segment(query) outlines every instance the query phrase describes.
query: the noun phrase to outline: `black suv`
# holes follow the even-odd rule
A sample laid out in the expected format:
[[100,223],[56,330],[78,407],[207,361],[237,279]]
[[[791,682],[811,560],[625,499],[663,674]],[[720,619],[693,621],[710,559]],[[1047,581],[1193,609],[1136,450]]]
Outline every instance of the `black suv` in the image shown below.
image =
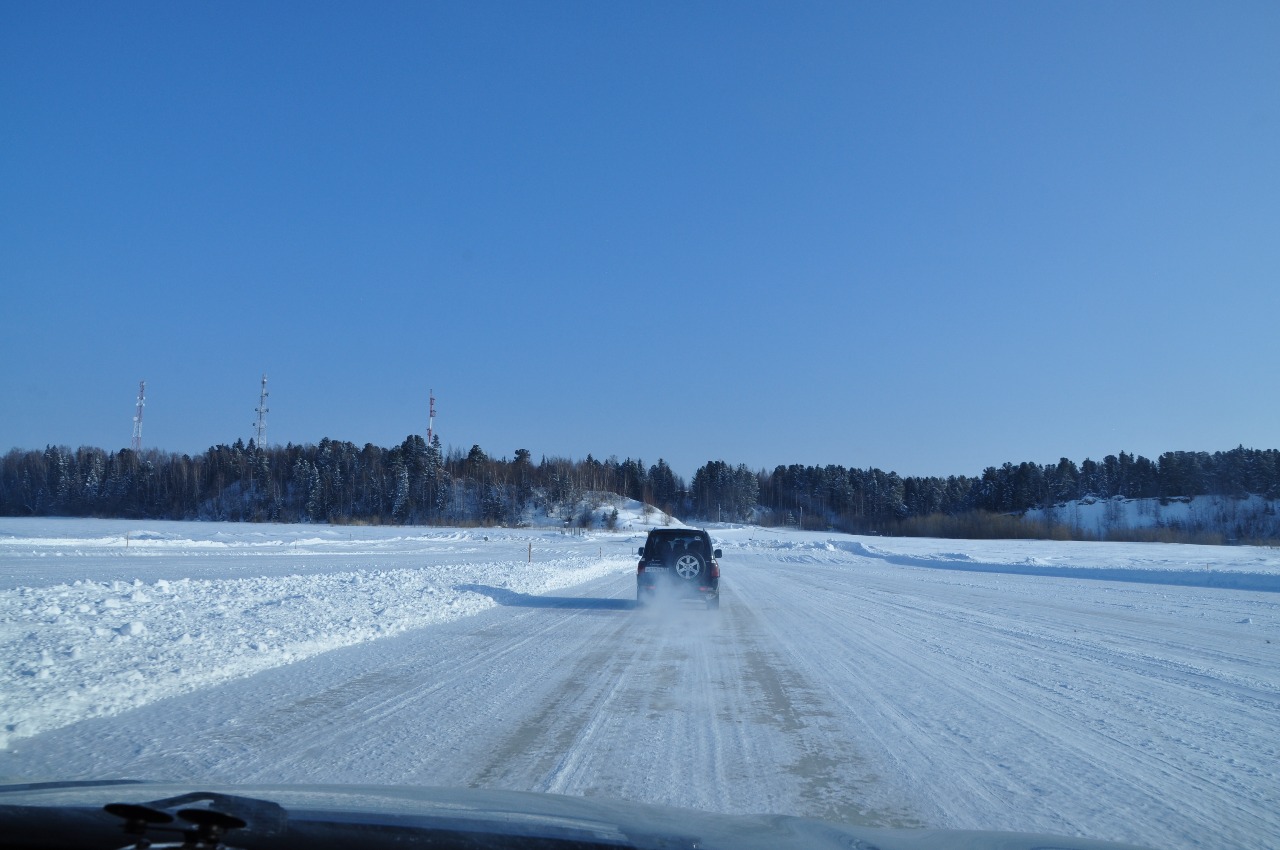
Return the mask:
[[722,555],[721,549],[712,549],[711,537],[704,529],[651,529],[644,546],[639,549],[640,560],[637,569],[637,604],[642,605],[658,596],[661,590],[677,597],[701,598],[708,608],[718,608],[720,568],[717,561]]

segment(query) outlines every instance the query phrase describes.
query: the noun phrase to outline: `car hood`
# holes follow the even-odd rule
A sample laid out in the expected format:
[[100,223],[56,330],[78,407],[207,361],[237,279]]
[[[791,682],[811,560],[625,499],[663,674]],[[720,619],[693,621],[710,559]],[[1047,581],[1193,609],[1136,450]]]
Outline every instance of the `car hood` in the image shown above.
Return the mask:
[[[194,810],[215,811],[244,823],[220,836],[224,846],[242,848],[400,847],[425,843],[435,847],[628,847],[673,850],[680,848],[835,848],[867,850],[936,850],[958,848],[973,850],[1116,850],[1129,845],[1060,836],[974,831],[863,828],[792,816],[716,814],[598,799],[507,791],[386,786],[227,786],[118,781],[0,785],[0,832],[7,846],[39,848],[118,848],[135,846],[140,835],[125,833],[125,818],[104,811],[104,805],[126,803],[173,816]],[[181,818],[168,825],[147,827],[146,838],[155,843],[181,841]]]

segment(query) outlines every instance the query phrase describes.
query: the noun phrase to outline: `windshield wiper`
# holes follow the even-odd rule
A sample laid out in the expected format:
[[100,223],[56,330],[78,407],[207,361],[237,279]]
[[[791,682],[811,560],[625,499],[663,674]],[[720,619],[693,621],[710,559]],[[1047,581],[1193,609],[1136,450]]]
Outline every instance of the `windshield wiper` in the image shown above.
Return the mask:
[[[222,847],[221,840],[231,831],[249,828],[255,835],[268,836],[282,834],[287,828],[287,812],[275,802],[227,794],[200,791],[143,803],[113,803],[105,806],[103,810],[125,820],[124,833],[138,837],[133,846],[142,850],[153,846],[152,836],[158,833],[180,834],[184,838],[180,846],[188,850],[205,850]],[[177,818],[190,826],[170,826]]]

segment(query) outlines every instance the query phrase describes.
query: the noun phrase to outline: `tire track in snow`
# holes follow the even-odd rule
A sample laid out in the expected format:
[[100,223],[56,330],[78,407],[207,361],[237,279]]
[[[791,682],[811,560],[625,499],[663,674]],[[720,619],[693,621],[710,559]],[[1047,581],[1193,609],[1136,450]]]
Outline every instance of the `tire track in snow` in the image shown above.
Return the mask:
[[557,793],[600,794],[718,810],[728,802],[724,778],[725,744],[715,725],[714,682],[719,665],[705,643],[714,637],[715,615],[701,610],[675,609],[666,616],[652,610],[631,611],[607,628],[581,633],[539,705],[505,738],[469,783],[481,787],[524,787]]
[[[353,776],[367,775],[371,770],[385,772],[386,751],[412,752],[436,748],[440,742],[411,718],[430,717],[454,704],[471,705],[473,696],[495,686],[495,672],[563,625],[557,618],[532,626],[508,642],[468,641],[476,646],[459,647],[456,655],[440,653],[431,658],[415,653],[394,660],[376,670],[342,681],[324,692],[278,708],[272,716],[255,718],[254,723],[263,727],[263,738],[274,740],[287,733],[302,736],[309,744],[273,764],[270,771],[288,776],[300,775],[321,756],[330,769]],[[426,752],[409,762],[419,764],[431,760]],[[410,781],[403,777],[387,776],[386,781]],[[353,735],[360,738],[358,747],[350,744]],[[353,730],[374,730],[371,735]]]
[[[626,659],[610,658],[620,634],[627,629],[627,618],[619,617],[606,631],[591,630],[567,656],[572,661],[567,673],[555,673],[564,669],[562,654],[546,667],[548,675],[556,675],[556,687],[545,696],[532,714],[525,713],[513,730],[503,732],[503,741],[486,758],[484,766],[467,781],[471,787],[524,787],[530,790],[564,793],[569,780],[565,773],[580,770],[581,752],[595,737],[599,730],[602,711],[616,696],[625,679]],[[566,624],[558,619],[548,630],[564,631]],[[536,778],[531,785],[526,785],[531,774]]]
[[[1068,624],[1082,621],[1046,580],[994,580],[1003,590],[970,595],[950,582],[843,559],[797,568],[768,563],[768,557],[748,559],[752,590],[782,606],[805,606],[808,619],[783,618],[787,626],[805,625],[797,635],[774,629],[779,645],[788,648],[793,663],[821,682],[822,666],[834,668],[832,695],[859,734],[888,774],[885,787],[895,786],[919,801],[931,825],[1054,831],[1150,842],[1153,828],[1166,831],[1181,846],[1220,846],[1224,839],[1241,845],[1276,826],[1257,814],[1267,802],[1248,798],[1247,788],[1175,740],[1180,736],[1204,740],[1206,733],[1178,711],[1199,704],[1197,693],[1208,687],[1214,702],[1204,717],[1235,719],[1242,729],[1266,727],[1275,688],[1254,689],[1238,699],[1242,678],[1229,670],[1204,680],[1202,666],[1188,666],[1142,651],[1142,643],[1118,627],[1093,638],[1079,637]],[[1135,738],[1134,727],[1144,723],[1116,711],[1146,711],[1150,739]],[[1200,834],[1201,824],[1229,822],[1212,835]],[[1135,631],[1153,626],[1151,617],[1130,622]],[[1265,770],[1266,754],[1255,756],[1251,770]],[[1158,653],[1170,646],[1157,636],[1149,642]],[[1086,678],[1062,687],[1062,673]],[[1110,823],[1113,834],[1099,836],[1097,823]],[[1170,787],[1179,789],[1176,801],[1168,799]]]
[[911,822],[903,811],[875,812],[840,792],[858,771],[858,755],[831,738],[827,710],[813,698],[817,691],[777,658],[749,603],[726,585],[721,610],[712,613],[691,605],[639,610],[605,627],[583,631],[560,657],[564,663],[546,669],[555,682],[540,691],[539,701],[502,739],[466,782],[477,787],[518,788],[582,795],[598,794],[659,804],[728,812],[781,811],[882,825]]
[[[930,646],[951,668],[972,670],[968,684],[954,690],[992,720],[976,722],[988,726],[1003,715],[1010,730],[1008,751],[1018,752],[1017,738],[1038,744],[1044,758],[1051,753],[1058,774],[1098,789],[1103,800],[1111,795],[1102,789],[1124,789],[1129,805],[1143,812],[1170,808],[1160,821],[1194,834],[1197,824],[1222,819],[1224,806],[1235,810],[1225,834],[1254,835],[1266,825],[1230,802],[1246,796],[1246,789],[1226,773],[1216,777],[1209,757],[1181,745],[1177,737],[1199,723],[1186,716],[1188,706],[1197,706],[1205,689],[1212,693],[1216,723],[1241,715],[1244,728],[1260,728],[1267,715],[1252,706],[1233,705],[1235,686],[1207,676],[1205,670],[1127,647],[1144,642],[1128,637],[1117,643],[1066,636],[1055,603],[1023,598],[1015,618],[999,612],[977,612],[952,600],[932,600],[920,608],[945,621],[944,630],[956,639]],[[1032,758],[1007,776],[1011,791],[1028,790],[1033,801],[1022,810],[1032,812],[1051,794],[1055,777],[1046,778]],[[1070,814],[1053,810],[1051,829],[1064,832],[1080,830]],[[1179,805],[1169,807],[1169,788],[1181,788]],[[1063,683],[1060,671],[1087,678]],[[1212,726],[1195,732],[1214,737]],[[938,622],[928,622],[925,627],[936,634]],[[1224,834],[1218,833],[1208,842],[1215,845]],[[1158,650],[1166,645],[1154,640],[1149,644]],[[1146,729],[1136,740],[1134,726]]]

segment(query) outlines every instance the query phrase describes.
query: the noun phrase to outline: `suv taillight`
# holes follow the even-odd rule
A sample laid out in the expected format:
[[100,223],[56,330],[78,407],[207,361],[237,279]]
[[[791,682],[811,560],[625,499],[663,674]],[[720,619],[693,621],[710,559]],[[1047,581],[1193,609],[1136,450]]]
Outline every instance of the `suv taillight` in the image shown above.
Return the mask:
[[643,560],[638,562],[637,569],[637,574],[645,572],[645,565]]

